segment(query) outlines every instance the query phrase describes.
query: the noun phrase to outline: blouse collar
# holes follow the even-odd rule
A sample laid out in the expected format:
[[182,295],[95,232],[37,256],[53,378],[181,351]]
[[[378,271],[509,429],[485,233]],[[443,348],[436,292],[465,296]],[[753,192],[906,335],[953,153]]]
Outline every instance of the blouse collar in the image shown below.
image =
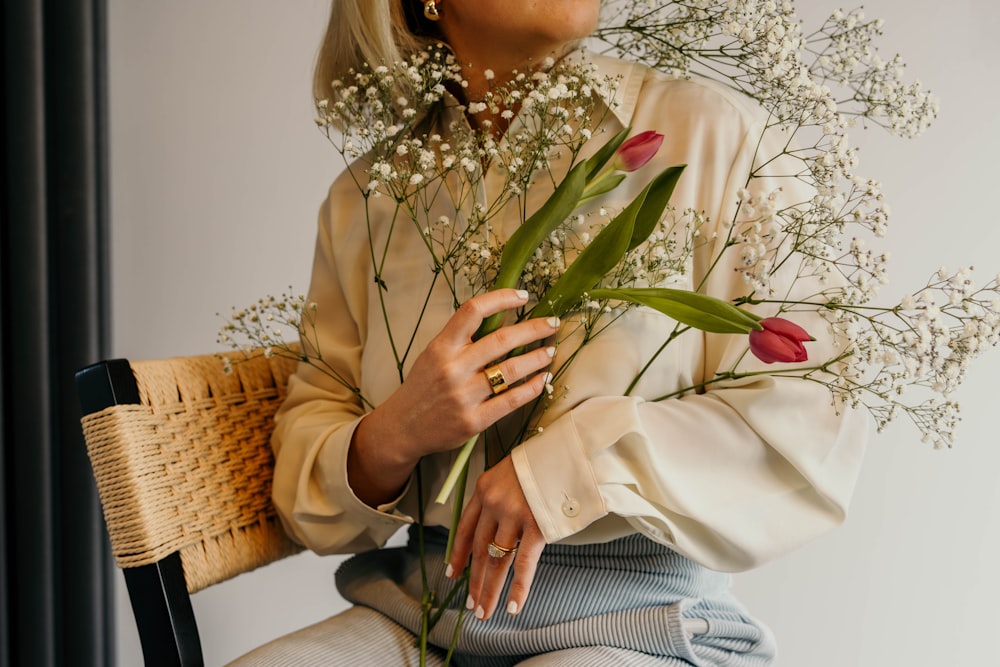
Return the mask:
[[615,83],[610,90],[605,86],[601,86],[599,94],[604,102],[624,128],[631,125],[642,85],[644,81],[647,68],[641,64],[595,53],[588,50],[582,49],[569,56],[580,58],[595,65],[597,80],[609,80]]

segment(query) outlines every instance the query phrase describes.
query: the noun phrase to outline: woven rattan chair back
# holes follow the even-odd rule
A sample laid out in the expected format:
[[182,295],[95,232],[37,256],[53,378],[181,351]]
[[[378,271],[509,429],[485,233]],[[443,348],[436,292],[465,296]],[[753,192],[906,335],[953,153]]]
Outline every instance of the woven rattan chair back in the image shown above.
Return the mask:
[[124,572],[147,665],[200,665],[204,663],[189,594],[297,552],[300,548],[287,538],[270,504],[273,459],[269,444],[274,412],[282,400],[295,360],[258,356],[246,361],[235,353],[230,373],[217,355],[134,362],[111,360],[91,366],[77,373],[77,386],[84,414],[82,424],[116,563]]

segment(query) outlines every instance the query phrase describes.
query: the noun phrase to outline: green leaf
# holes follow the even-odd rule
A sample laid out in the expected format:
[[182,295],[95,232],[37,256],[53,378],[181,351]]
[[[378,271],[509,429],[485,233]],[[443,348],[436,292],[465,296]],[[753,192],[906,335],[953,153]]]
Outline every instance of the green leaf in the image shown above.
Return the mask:
[[607,173],[591,183],[585,188],[580,201],[581,204],[606,193],[614,189],[628,176],[624,173]]
[[[512,234],[505,245],[501,258],[501,263],[493,289],[516,287],[526,264],[545,238],[551,234],[572,212],[583,200],[583,194],[587,184],[599,174],[601,169],[615,153],[632,128],[625,128],[609,140],[589,159],[576,165],[541,207]],[[485,319],[473,337],[477,339],[497,329],[503,320],[503,313]],[[617,186],[622,180],[613,178],[608,178],[610,186],[603,193]]]
[[[527,262],[544,239],[558,227],[578,205],[586,182],[587,170],[587,162],[581,162],[573,168],[545,203],[512,234],[506,243],[501,258],[501,264],[493,289],[510,288],[516,287]],[[504,318],[502,312],[484,320],[475,335],[476,340],[497,329]]]
[[626,253],[640,244],[651,234],[662,215],[684,166],[668,168],[655,177],[633,201],[609,223],[577,257],[558,280],[546,293],[532,312],[531,317],[544,317],[552,315],[562,315],[579,302],[583,294],[599,283],[602,278],[618,264]]
[[632,250],[649,238],[662,216],[677,183],[686,166],[687,165],[678,165],[667,168],[654,179],[648,187],[649,192],[643,201],[642,206],[637,216],[628,250]]
[[495,285],[498,288],[516,286],[525,265],[543,240],[561,224],[577,206],[586,181],[586,163],[581,163],[574,167],[545,203],[512,234],[506,243],[501,258],[501,265]]
[[587,165],[587,179],[588,183],[594,179],[600,172],[600,171],[615,154],[618,149],[628,136],[631,131],[631,127],[626,127],[614,136],[607,142],[584,163]]
[[710,333],[745,334],[762,328],[759,322],[759,317],[718,298],[685,290],[666,288],[603,288],[590,290],[587,294],[594,299],[606,299],[624,301],[647,306],[672,318],[681,323]]

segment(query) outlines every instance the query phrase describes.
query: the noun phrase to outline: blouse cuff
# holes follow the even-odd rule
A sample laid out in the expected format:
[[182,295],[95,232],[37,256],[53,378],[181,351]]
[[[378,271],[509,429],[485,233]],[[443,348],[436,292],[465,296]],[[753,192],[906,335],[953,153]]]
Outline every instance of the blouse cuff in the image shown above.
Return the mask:
[[398,505],[409,490],[413,480],[408,480],[404,488],[396,498],[386,503],[378,505],[374,508],[379,512],[393,516],[403,520],[407,523],[412,523],[412,518],[397,510]]
[[607,509],[590,461],[587,442],[601,441],[605,434],[586,428],[587,438],[582,437],[571,412],[547,426],[544,431],[512,450],[512,461],[521,486],[536,521],[547,543],[554,543],[582,530],[595,521],[607,515]]
[[360,417],[344,433],[333,436],[321,454],[334,472],[330,480],[331,492],[329,497],[342,499],[344,513],[352,516],[363,525],[369,525],[376,529],[375,533],[386,532],[386,539],[401,526],[413,522],[412,518],[398,510],[397,506],[408,491],[412,482],[408,481],[400,493],[391,501],[372,507],[358,498],[349,484],[347,466],[348,454],[354,431],[360,421]]

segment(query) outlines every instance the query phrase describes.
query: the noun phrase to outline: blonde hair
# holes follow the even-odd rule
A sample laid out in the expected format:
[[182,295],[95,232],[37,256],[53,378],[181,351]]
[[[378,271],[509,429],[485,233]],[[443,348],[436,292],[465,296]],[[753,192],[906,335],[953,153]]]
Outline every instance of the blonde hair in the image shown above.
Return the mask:
[[331,82],[346,75],[351,69],[360,70],[366,63],[372,66],[400,61],[432,41],[440,41],[432,24],[422,17],[422,4],[416,0],[333,0],[327,29],[318,53],[313,78],[313,93],[317,101],[328,97]]

